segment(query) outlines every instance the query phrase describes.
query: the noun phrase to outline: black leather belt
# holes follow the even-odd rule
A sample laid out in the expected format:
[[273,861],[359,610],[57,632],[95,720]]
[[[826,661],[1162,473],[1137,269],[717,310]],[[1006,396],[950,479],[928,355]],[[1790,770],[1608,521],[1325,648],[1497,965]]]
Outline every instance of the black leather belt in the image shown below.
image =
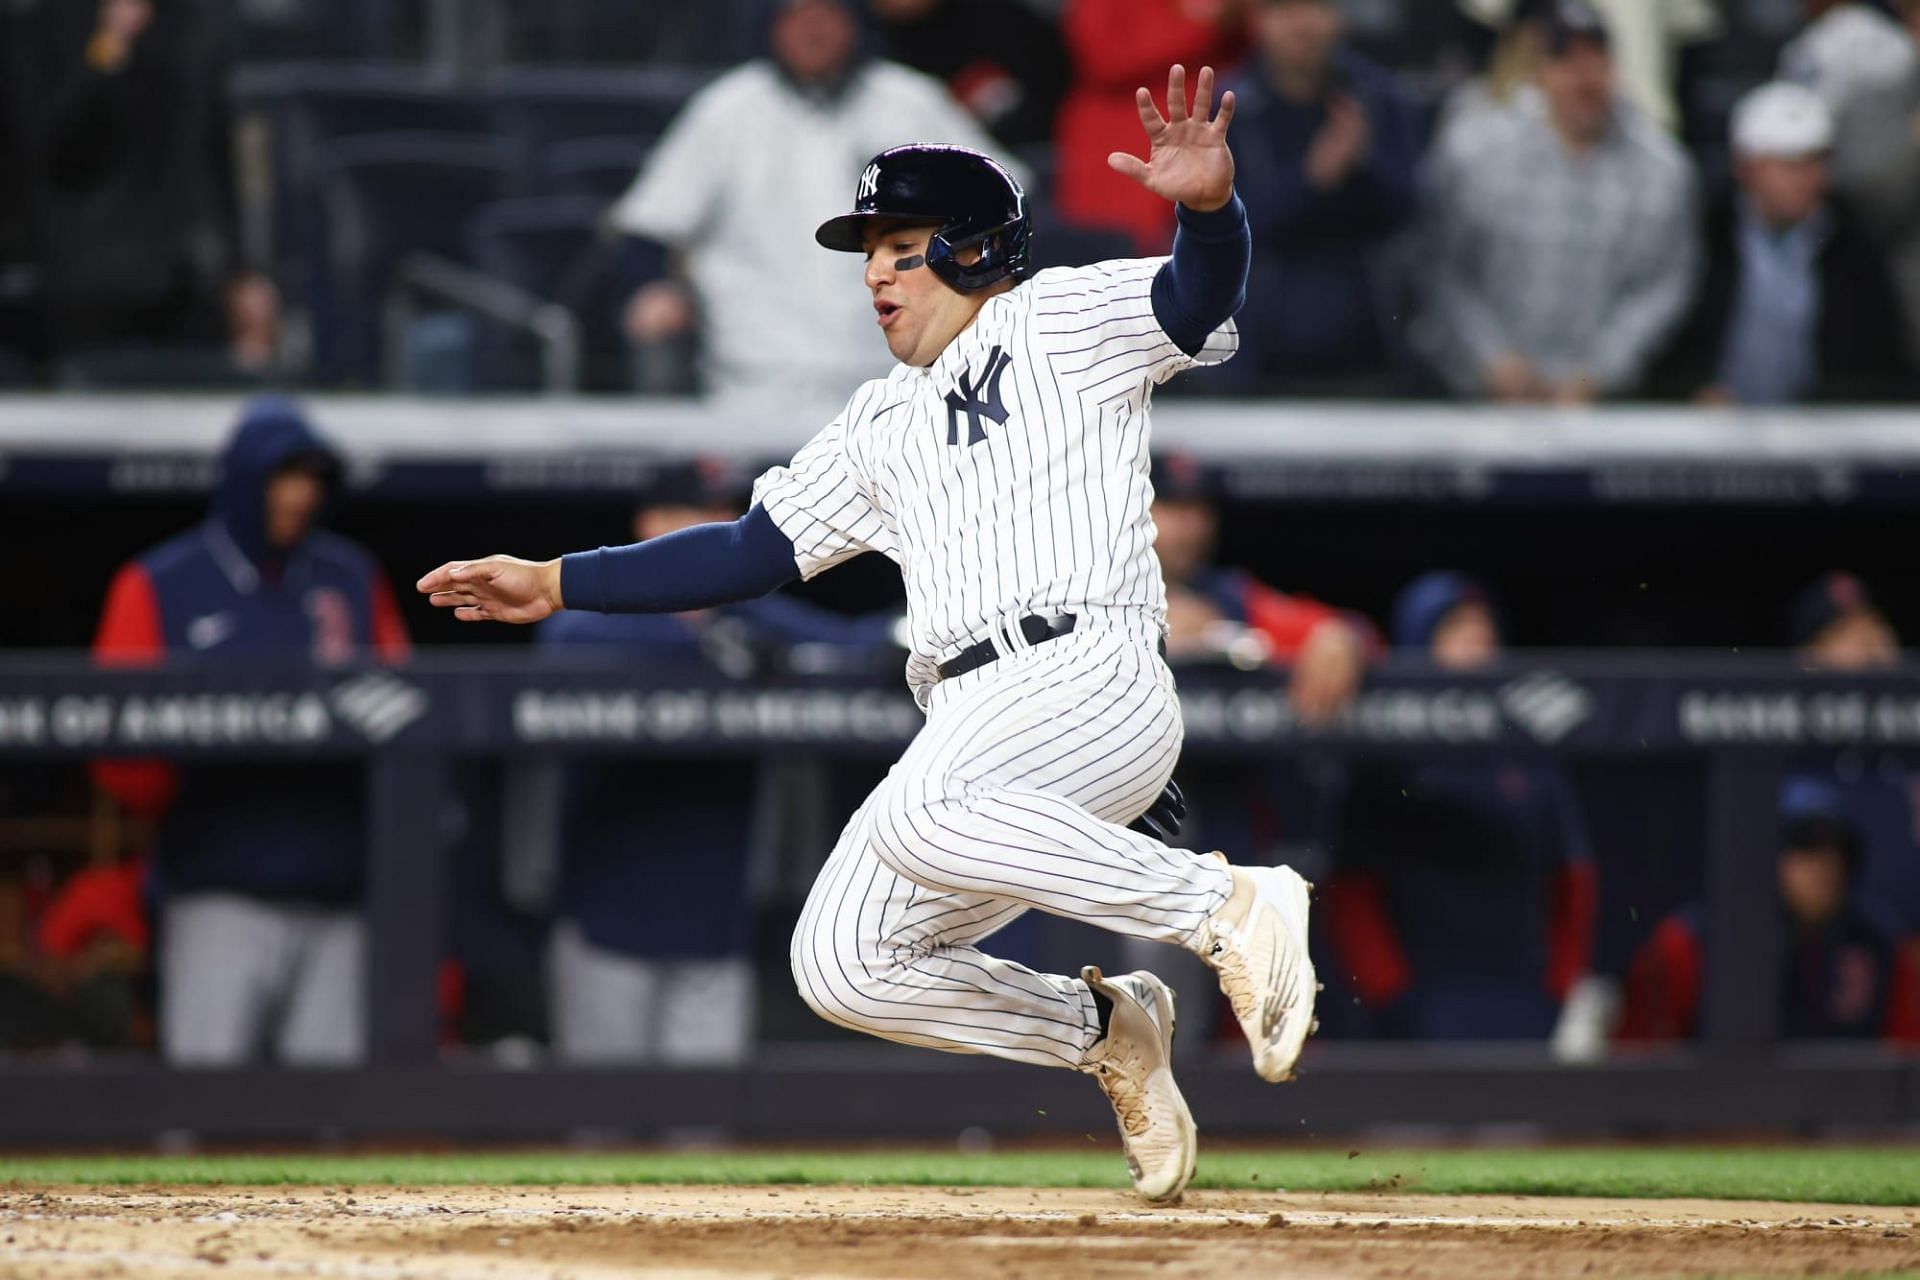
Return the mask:
[[[1071,613],[1047,617],[1029,615],[1020,619],[1018,626],[1021,636],[1032,646],[1072,633],[1078,620]],[[991,639],[971,645],[940,665],[938,671],[942,680],[951,679],[980,668],[996,660],[999,655]]]

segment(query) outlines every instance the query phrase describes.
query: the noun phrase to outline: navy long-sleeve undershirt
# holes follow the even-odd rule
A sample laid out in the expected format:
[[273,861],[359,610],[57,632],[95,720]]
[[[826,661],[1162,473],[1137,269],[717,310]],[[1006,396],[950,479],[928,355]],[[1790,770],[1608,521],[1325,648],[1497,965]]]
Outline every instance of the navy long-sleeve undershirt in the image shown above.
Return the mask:
[[1252,246],[1246,209],[1236,194],[1224,208],[1202,213],[1182,205],[1177,207],[1177,227],[1171,260],[1156,275],[1152,288],[1152,305],[1158,323],[1179,348],[1190,356],[1198,353],[1214,330],[1234,315],[1244,303]]
[[[567,555],[562,561],[562,597],[567,608],[607,613],[672,613],[755,599],[799,577],[791,542],[761,507],[756,506],[736,522],[701,525],[640,543]],[[1203,213],[1179,206],[1172,258],[1154,277],[1151,302],[1157,322],[1178,347],[1191,356],[1243,305],[1252,243],[1245,209],[1236,195],[1225,208]]]
[[799,576],[793,545],[758,504],[736,522],[699,525],[634,544],[571,554],[562,559],[562,598],[566,608],[608,613],[670,613],[712,607],[761,597]]

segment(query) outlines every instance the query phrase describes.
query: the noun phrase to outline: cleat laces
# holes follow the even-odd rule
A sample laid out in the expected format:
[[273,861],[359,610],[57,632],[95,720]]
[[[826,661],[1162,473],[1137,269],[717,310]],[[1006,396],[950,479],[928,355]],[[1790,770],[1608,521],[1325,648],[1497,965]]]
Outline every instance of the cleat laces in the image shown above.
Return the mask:
[[1112,1104],[1123,1129],[1129,1137],[1139,1137],[1149,1128],[1148,1101],[1143,1084],[1146,1077],[1144,1068],[1135,1057],[1129,1055],[1118,1062],[1108,1059],[1095,1064],[1093,1074]]

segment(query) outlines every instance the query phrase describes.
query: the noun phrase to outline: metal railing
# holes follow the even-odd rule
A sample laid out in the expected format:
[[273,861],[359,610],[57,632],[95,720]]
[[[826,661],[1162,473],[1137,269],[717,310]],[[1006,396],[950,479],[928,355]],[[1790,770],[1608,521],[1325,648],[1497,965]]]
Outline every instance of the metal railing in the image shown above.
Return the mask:
[[383,363],[387,387],[400,392],[409,389],[409,342],[423,299],[449,304],[531,337],[540,348],[543,391],[552,397],[573,392],[579,388],[582,340],[579,322],[565,306],[542,298],[514,284],[433,255],[414,254],[401,261],[383,304]]

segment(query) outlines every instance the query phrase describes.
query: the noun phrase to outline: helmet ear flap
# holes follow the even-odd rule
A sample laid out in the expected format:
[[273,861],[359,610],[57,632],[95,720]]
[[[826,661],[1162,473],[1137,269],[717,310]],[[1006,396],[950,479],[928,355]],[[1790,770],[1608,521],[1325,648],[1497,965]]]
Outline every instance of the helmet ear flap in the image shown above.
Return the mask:
[[[1019,225],[1008,222],[954,242],[948,241],[944,229],[931,237],[926,257],[928,266],[952,287],[967,292],[984,289],[1010,276],[1017,280],[1026,276],[1026,244]],[[977,246],[981,253],[976,261],[962,265],[959,252]]]

